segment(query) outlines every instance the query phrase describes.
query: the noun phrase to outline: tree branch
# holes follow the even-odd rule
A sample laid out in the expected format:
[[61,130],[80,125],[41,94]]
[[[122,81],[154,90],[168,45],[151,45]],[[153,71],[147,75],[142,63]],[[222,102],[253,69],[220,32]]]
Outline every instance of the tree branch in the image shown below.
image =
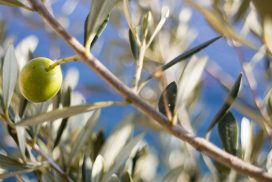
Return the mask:
[[83,45],[78,42],[75,38],[68,34],[65,30],[48,11],[44,5],[40,1],[34,0],[29,0],[33,7],[56,32],[63,38],[70,47],[82,58],[83,62],[91,68],[119,93],[121,95],[128,100],[137,108],[143,113],[151,118],[158,123],[170,133],[180,139],[190,144],[197,150],[211,157],[221,163],[232,168],[241,173],[249,176],[261,181],[272,181],[272,175],[266,172],[262,169],[244,161],[224,151],[217,147],[213,144],[202,138],[198,137],[187,131],[182,127],[177,125],[172,125],[171,123],[165,116],[158,112],[134,93],[130,88],[125,85],[111,72],[95,57],[91,54],[86,55]]

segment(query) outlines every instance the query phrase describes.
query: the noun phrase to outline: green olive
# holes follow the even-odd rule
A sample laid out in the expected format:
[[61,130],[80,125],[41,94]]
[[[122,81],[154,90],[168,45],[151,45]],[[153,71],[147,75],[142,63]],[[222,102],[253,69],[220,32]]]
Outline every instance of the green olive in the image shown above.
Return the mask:
[[48,100],[55,96],[60,89],[61,88],[62,80],[62,72],[60,66],[56,66],[55,68],[48,70],[47,69],[50,65],[54,63],[53,61],[47,58],[42,57],[38,57],[38,58],[33,59],[30,61],[25,65],[20,73],[19,78],[19,87],[22,94],[27,100],[34,102],[43,102]]

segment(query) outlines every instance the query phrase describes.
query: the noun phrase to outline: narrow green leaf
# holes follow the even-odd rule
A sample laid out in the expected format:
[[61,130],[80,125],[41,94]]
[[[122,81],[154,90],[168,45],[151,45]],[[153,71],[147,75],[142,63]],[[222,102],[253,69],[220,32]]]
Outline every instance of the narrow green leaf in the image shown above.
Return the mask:
[[[108,13],[108,15],[99,27],[94,38],[91,43],[91,47],[89,48],[92,48],[98,39],[104,31],[108,23],[110,15]],[[89,17],[89,15],[88,15],[85,21],[84,28],[85,26],[84,31],[84,45],[86,45],[87,39],[88,38],[87,35],[87,25]]]
[[120,181],[117,175],[115,174],[113,174],[108,181],[109,182],[120,182]]
[[25,173],[29,173],[37,169],[34,168],[23,168],[15,170],[2,173],[0,173],[0,179],[3,179],[16,176],[21,175]]
[[140,134],[129,141],[122,149],[120,153],[116,156],[114,165],[111,166],[111,167],[105,175],[102,180],[102,182],[107,182],[112,175],[113,174],[123,165],[131,154],[132,151],[136,146],[142,139],[144,135],[142,134]]
[[220,109],[216,114],[214,118],[208,128],[206,133],[208,133],[217,123],[225,114],[229,109],[234,101],[238,95],[240,86],[241,86],[242,76],[242,74],[240,73],[232,88],[229,93],[224,102],[224,103]]
[[124,182],[133,182],[133,180],[129,172],[127,171],[125,171],[121,178],[121,181]]
[[167,108],[172,115],[173,113],[175,108],[177,92],[177,86],[175,82],[173,81],[168,85],[162,93],[159,99],[158,106],[159,110],[162,114],[167,115]]
[[86,27],[85,32],[86,30],[86,42],[88,42],[91,37],[91,36],[95,36],[99,30],[101,26],[107,17],[110,13],[112,9],[117,2],[119,0],[92,0],[89,16],[89,18],[87,18]]
[[74,143],[74,144],[71,151],[69,158],[68,164],[71,165],[79,154],[80,154],[80,151],[85,144],[86,144],[87,140],[88,140],[93,128],[95,125],[98,118],[100,114],[100,110],[96,110],[91,116],[88,120],[84,127],[83,128],[81,132]]
[[94,182],[101,182],[102,174],[103,176],[104,162],[104,158],[100,155],[98,155],[93,165],[92,172],[92,176],[91,181]]
[[103,130],[100,130],[96,135],[96,136],[93,142],[93,145],[91,158],[94,160],[98,155],[101,149],[105,142],[105,138]]
[[227,112],[220,120],[218,124],[218,130],[220,138],[225,150],[229,153],[230,153],[237,156],[238,155],[239,139],[239,131],[238,124],[233,115],[231,112]]
[[[16,130],[18,140],[19,146],[20,151],[23,158],[26,159],[25,155],[26,147],[26,143],[25,138],[26,140],[25,132],[25,128],[23,127],[19,127],[21,126],[15,128]],[[15,122],[16,124],[19,120],[20,119],[18,115],[16,115],[15,118]]]
[[0,168],[10,171],[17,171],[31,169],[29,168],[34,168],[34,166],[26,165],[28,164],[23,164],[17,160],[8,156],[6,156],[2,154],[0,154]]
[[83,160],[82,169],[81,167],[82,175],[82,181],[85,182],[91,182],[91,173],[92,163],[90,158],[86,156],[84,156]]
[[183,169],[184,171],[184,167],[183,166],[179,166],[175,168],[174,168],[169,171],[168,172],[164,177],[162,181],[165,182],[170,182],[177,181],[182,171]]
[[21,7],[26,8],[30,10],[30,8],[29,8],[19,1],[17,0],[0,0],[0,5],[2,5],[14,7]]
[[[62,135],[67,125],[68,119],[69,118],[64,118],[62,121],[57,133],[57,134],[54,144],[53,148],[55,148],[59,143]],[[69,107],[71,103],[71,87],[68,87],[66,91],[64,92],[63,101],[62,100],[63,107]]]
[[131,118],[129,115],[118,127],[116,127],[114,131],[106,141],[102,148],[101,149],[100,153],[103,157],[105,160],[105,165],[104,163],[105,170],[108,170],[115,162],[116,157],[122,150],[129,138],[132,134],[133,128],[133,124],[130,122]]
[[7,49],[5,56],[3,66],[3,98],[4,102],[5,110],[8,109],[9,106],[14,92],[14,88],[15,88],[18,75],[18,69],[17,60],[15,55],[15,51],[12,45]]
[[240,5],[238,10],[234,17],[234,21],[237,22],[241,20],[245,15],[249,8],[250,2],[250,0],[242,0],[241,5]]
[[267,170],[271,175],[272,171],[272,150],[270,150],[270,152],[268,154],[266,164],[266,168]]
[[130,46],[133,56],[135,60],[138,60],[139,56],[139,48],[135,39],[132,33],[131,29],[129,29],[129,40]]
[[222,37],[223,36],[220,36],[216,37],[201,44],[185,52],[175,58],[166,64],[161,67],[161,71],[162,69],[163,71],[180,62],[190,57],[200,51],[207,47]]
[[108,101],[104,102],[98,102],[93,104],[81,105],[68,107],[60,109],[58,109],[48,112],[39,114],[39,115],[29,118],[23,120],[15,124],[18,126],[31,126],[43,123],[49,121],[47,122],[52,122],[56,120],[61,118],[65,118],[79,114],[91,111],[97,109],[101,108],[106,107],[112,106],[116,104],[116,102]]
[[159,73],[166,70],[176,64],[180,62],[185,60],[190,57],[202,50],[204,49],[219,39],[223,37],[222,36],[218,36],[203,43],[197,46],[192,48],[178,56],[173,59],[166,64],[157,69],[153,74],[149,76],[146,80],[148,80],[155,76]]

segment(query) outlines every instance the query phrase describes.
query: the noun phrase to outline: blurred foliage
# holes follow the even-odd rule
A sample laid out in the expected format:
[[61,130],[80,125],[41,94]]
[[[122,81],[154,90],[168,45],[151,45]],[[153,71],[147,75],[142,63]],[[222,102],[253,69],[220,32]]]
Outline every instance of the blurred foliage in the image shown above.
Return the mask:
[[[199,11],[205,18],[210,26],[218,33],[218,37],[206,37],[190,26],[192,11],[188,6],[173,0],[163,2],[158,0],[124,1],[92,0],[84,25],[79,25],[69,19],[78,6],[89,7],[89,1],[67,0],[62,3],[62,10],[56,17],[66,29],[70,28],[73,35],[84,35],[84,45],[92,47],[92,51],[103,56],[103,60],[125,84],[132,85],[131,73],[139,62],[142,53],[143,66],[140,79],[139,96],[173,120],[173,124],[180,124],[192,133],[198,134],[207,115],[211,115],[213,118],[206,134],[208,139],[216,126],[221,142],[220,148],[251,163],[266,168],[271,173],[271,154],[268,150],[268,143],[271,127],[272,99],[270,91],[260,96],[254,94],[259,83],[254,73],[257,63],[265,61],[266,68],[261,72],[271,73],[272,31],[272,2],[268,0],[238,0],[234,1],[214,0],[201,1],[185,0],[187,4]],[[50,53],[49,57],[62,58],[60,48],[56,43],[58,36],[30,15],[32,10],[26,1],[12,0],[0,0],[0,5],[13,6],[6,9],[10,16],[0,18],[0,84],[0,121],[0,179],[6,178],[21,181],[29,181],[33,179],[40,181],[122,181],[127,182],[138,181],[245,181],[249,179],[206,157],[188,145],[167,134],[161,127],[155,124],[148,118],[134,111],[121,120],[116,128],[108,134],[99,124],[101,112],[104,107],[127,105],[127,101],[103,101],[86,103],[84,96],[90,92],[94,94],[103,92],[108,93],[108,89],[97,85],[84,85],[80,87],[83,95],[77,88],[79,80],[79,71],[73,68],[67,71],[61,91],[52,101],[36,104],[27,101],[19,92],[17,81],[17,75],[24,65],[34,56],[35,50],[40,43],[38,37],[31,34],[18,42],[13,49],[12,43],[16,38],[6,31],[6,24],[15,18],[23,22],[30,29],[42,29],[51,41],[48,45]],[[212,47],[221,36],[239,51],[242,44],[257,52],[249,61],[240,60],[244,71],[243,78],[249,82],[256,105],[249,102],[248,96],[244,93],[241,73],[236,81],[228,82],[229,75],[220,69],[207,55],[196,54],[208,46]],[[217,113],[207,113],[205,103],[201,103],[202,83],[206,74],[212,75],[228,91],[226,99]],[[147,132],[154,131],[156,147],[136,129],[140,127]],[[100,40],[102,33],[108,28],[107,23],[114,32],[106,41],[102,48]],[[194,47],[190,46],[198,34],[205,37],[206,41]],[[56,1],[45,1],[47,7],[52,10]],[[243,116],[241,122],[233,112],[238,110]],[[265,92],[270,89],[270,84],[266,84]],[[111,116],[106,116],[111,123]],[[10,30],[14,33],[18,30]]]

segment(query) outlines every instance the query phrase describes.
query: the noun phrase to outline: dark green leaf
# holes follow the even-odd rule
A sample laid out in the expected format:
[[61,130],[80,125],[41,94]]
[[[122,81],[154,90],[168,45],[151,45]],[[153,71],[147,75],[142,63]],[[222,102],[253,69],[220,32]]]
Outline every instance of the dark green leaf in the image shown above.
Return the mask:
[[220,138],[225,150],[229,153],[233,154],[234,155],[238,155],[239,137],[239,133],[238,124],[233,115],[231,112],[227,112],[222,119],[221,118],[218,124],[218,130]]
[[223,36],[218,36],[199,45],[187,51],[176,57],[172,60],[170,61],[166,64],[156,70],[153,74],[149,76],[146,80],[148,80],[155,76],[159,73],[160,76],[160,72],[164,71],[176,64],[182,61],[183,61],[197,53],[210,45],[222,37]]
[[129,28],[129,37],[130,47],[134,58],[136,61],[139,57],[139,48],[135,39],[131,30]]
[[84,156],[83,160],[82,169],[81,167],[82,173],[82,181],[85,182],[91,182],[91,159],[88,157]]
[[[91,43],[91,47],[89,48],[92,48],[98,39],[104,31],[108,23],[110,15],[109,14],[99,27],[94,38]],[[86,28],[89,16],[90,15],[88,15],[85,21],[84,26],[85,27],[84,30],[84,45],[86,45],[87,39],[87,32]]]
[[[67,125],[68,120],[68,116],[66,119],[65,117],[62,121],[57,133],[57,136],[55,140],[53,148],[55,148],[59,143],[62,135]],[[64,94],[62,103],[64,107],[69,107],[71,103],[71,87],[68,87]]]
[[14,92],[14,87],[15,89],[19,68],[18,70],[17,60],[15,55],[15,51],[13,47],[14,46],[9,46],[8,50],[6,52],[3,65],[3,98],[4,102],[5,110],[9,107],[11,100],[12,97]]
[[124,172],[124,173],[121,178],[121,181],[124,182],[133,182],[132,178],[129,172],[128,171]]
[[102,147],[105,142],[105,137],[103,131],[104,130],[100,130],[96,136],[93,143],[92,159],[94,160],[96,158],[100,151]]
[[117,2],[117,0],[92,0],[89,16],[86,20],[85,33],[86,44],[92,36],[93,39],[97,34],[98,36],[97,32],[102,31],[101,28],[101,26],[107,17],[110,13],[112,9]]
[[210,131],[225,114],[229,109],[234,101],[238,95],[240,86],[241,86],[242,76],[242,74],[240,73],[231,90],[226,98],[224,103],[220,109],[216,114],[214,118],[209,126],[207,130],[207,134]]
[[242,0],[242,1],[241,5],[240,5],[238,10],[234,17],[234,21],[237,22],[242,19],[245,15],[249,8],[250,2],[250,0]]
[[158,107],[160,112],[165,115],[167,115],[167,108],[172,115],[173,113],[175,108],[177,92],[177,86],[175,82],[171,82],[165,89],[162,93],[159,99]]

